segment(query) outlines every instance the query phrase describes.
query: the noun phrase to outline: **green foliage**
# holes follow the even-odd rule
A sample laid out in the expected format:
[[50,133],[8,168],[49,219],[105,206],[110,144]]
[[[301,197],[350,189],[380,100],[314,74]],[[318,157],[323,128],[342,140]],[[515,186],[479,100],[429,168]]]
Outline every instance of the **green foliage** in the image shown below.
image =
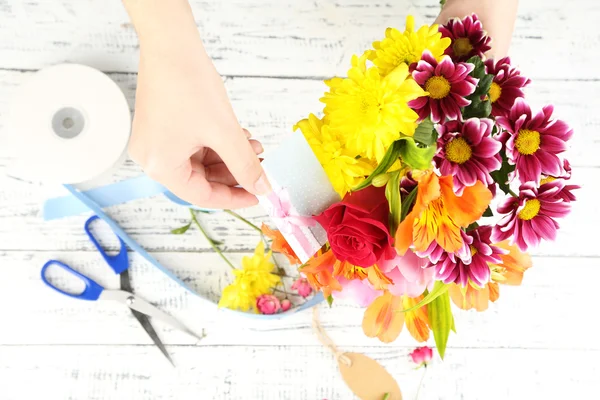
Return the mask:
[[390,236],[394,236],[399,225],[402,211],[402,207],[400,192],[400,171],[396,171],[389,173],[390,177],[386,185],[385,194],[388,201],[390,213],[389,218]]
[[463,109],[463,118],[467,119],[472,117],[481,118],[488,118],[492,111],[491,102],[488,97],[488,93],[493,80],[494,76],[485,72],[485,66],[481,58],[477,56],[473,56],[466,62],[473,64],[475,69],[469,75],[479,80],[474,93],[466,98],[471,101],[471,104]]
[[502,164],[500,169],[492,172],[490,174],[494,180],[498,185],[499,188],[506,194],[511,194],[509,183],[508,184],[509,174],[515,170],[515,166],[508,163],[508,160],[504,152],[501,152],[502,160]]
[[367,187],[370,185],[374,177],[386,173],[389,168],[397,161],[400,154],[400,145],[398,140],[391,145],[381,161],[375,170],[370,174],[368,178],[351,191],[358,191]]
[[190,221],[188,224],[178,228],[171,230],[171,233],[174,234],[178,235],[186,233],[189,228],[190,228],[192,222]]
[[456,332],[450,302],[450,298],[448,292],[446,291],[435,298],[427,307],[429,320],[429,324],[432,330],[439,355],[443,360],[445,353],[448,339],[451,330]]

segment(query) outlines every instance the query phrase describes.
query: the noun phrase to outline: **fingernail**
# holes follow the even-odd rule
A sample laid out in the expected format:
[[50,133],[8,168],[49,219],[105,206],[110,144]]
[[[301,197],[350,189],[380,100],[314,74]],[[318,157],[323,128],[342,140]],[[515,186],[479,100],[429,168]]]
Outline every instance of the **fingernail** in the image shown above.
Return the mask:
[[265,195],[272,191],[271,185],[270,184],[264,172],[263,172],[257,181],[255,182],[254,187],[257,195]]

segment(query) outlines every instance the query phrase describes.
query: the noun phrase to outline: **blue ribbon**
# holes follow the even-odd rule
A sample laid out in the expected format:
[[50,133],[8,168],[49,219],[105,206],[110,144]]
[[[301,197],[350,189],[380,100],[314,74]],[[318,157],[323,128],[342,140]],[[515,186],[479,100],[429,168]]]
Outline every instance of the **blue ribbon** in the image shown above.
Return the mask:
[[[166,189],[165,187],[151,179],[146,175],[142,175],[138,177],[125,180],[83,192],[100,207],[104,208],[125,203],[133,200],[163,195],[176,204],[207,212],[215,212],[219,210],[200,208],[182,200]],[[88,211],[88,207],[75,197],[69,195],[67,196],[53,198],[46,200],[43,207],[43,218],[46,220],[52,220],[77,215]]]
[[[132,194],[127,192],[147,195],[151,193],[149,184],[144,190],[141,190],[148,183],[142,179],[132,182],[122,182],[86,192],[79,191],[71,185],[64,185],[71,195],[108,224],[115,233],[128,245],[130,249],[136,252],[186,290],[214,306],[214,302],[197,293],[171,271],[162,265],[134,240],[115,222],[103,211],[101,204],[112,205],[117,201],[122,202],[133,199]],[[297,307],[293,308],[286,312],[268,315],[251,313],[224,308],[225,311],[244,315],[251,318],[264,319],[278,319],[291,314],[311,308],[324,300],[323,295],[319,292],[314,297]],[[56,217],[69,212],[65,205],[72,202],[63,197],[61,201],[54,198],[49,207],[44,208],[45,214]],[[137,188],[132,187],[131,183],[143,184]],[[72,206],[80,207],[73,201]],[[100,205],[95,198],[101,199]],[[190,204],[179,200],[185,204]]]

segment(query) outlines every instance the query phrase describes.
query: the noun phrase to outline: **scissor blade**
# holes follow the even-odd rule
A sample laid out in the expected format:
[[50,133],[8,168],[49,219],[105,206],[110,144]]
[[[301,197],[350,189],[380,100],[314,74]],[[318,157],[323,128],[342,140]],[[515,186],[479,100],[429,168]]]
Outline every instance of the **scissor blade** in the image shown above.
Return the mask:
[[176,366],[157,334],[146,315],[135,310],[131,309],[134,316],[144,329],[150,337],[154,343],[171,364],[174,368]]
[[[164,346],[157,333],[154,329],[146,315],[135,310],[130,309],[133,315],[152,340],[153,342],[172,365],[175,367],[175,365],[172,359]],[[132,292],[132,289],[128,271],[126,268],[120,275],[121,290],[128,292]]]
[[159,319],[188,334],[200,340],[203,339],[197,335],[177,320],[136,295],[118,290],[104,290],[101,295],[100,300],[113,300],[122,302],[128,305],[132,309],[138,311],[151,317]]

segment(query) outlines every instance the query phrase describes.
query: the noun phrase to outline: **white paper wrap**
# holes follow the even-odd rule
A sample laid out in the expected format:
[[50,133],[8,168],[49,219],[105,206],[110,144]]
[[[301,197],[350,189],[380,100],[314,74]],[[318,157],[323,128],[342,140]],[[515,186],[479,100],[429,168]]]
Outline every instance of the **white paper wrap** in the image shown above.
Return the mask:
[[[275,195],[281,195],[285,190],[292,206],[291,214],[304,217],[316,216],[324,211],[331,205],[341,200],[340,196],[335,192],[324,170],[302,134],[298,132],[287,136],[279,147],[265,156],[262,165],[273,188]],[[259,197],[260,203],[273,219],[274,223],[281,232],[302,263],[307,261],[327,242],[326,231],[314,220],[314,226],[310,227],[295,225],[294,229],[290,229],[290,224],[283,219],[275,217],[277,204],[267,197]]]

